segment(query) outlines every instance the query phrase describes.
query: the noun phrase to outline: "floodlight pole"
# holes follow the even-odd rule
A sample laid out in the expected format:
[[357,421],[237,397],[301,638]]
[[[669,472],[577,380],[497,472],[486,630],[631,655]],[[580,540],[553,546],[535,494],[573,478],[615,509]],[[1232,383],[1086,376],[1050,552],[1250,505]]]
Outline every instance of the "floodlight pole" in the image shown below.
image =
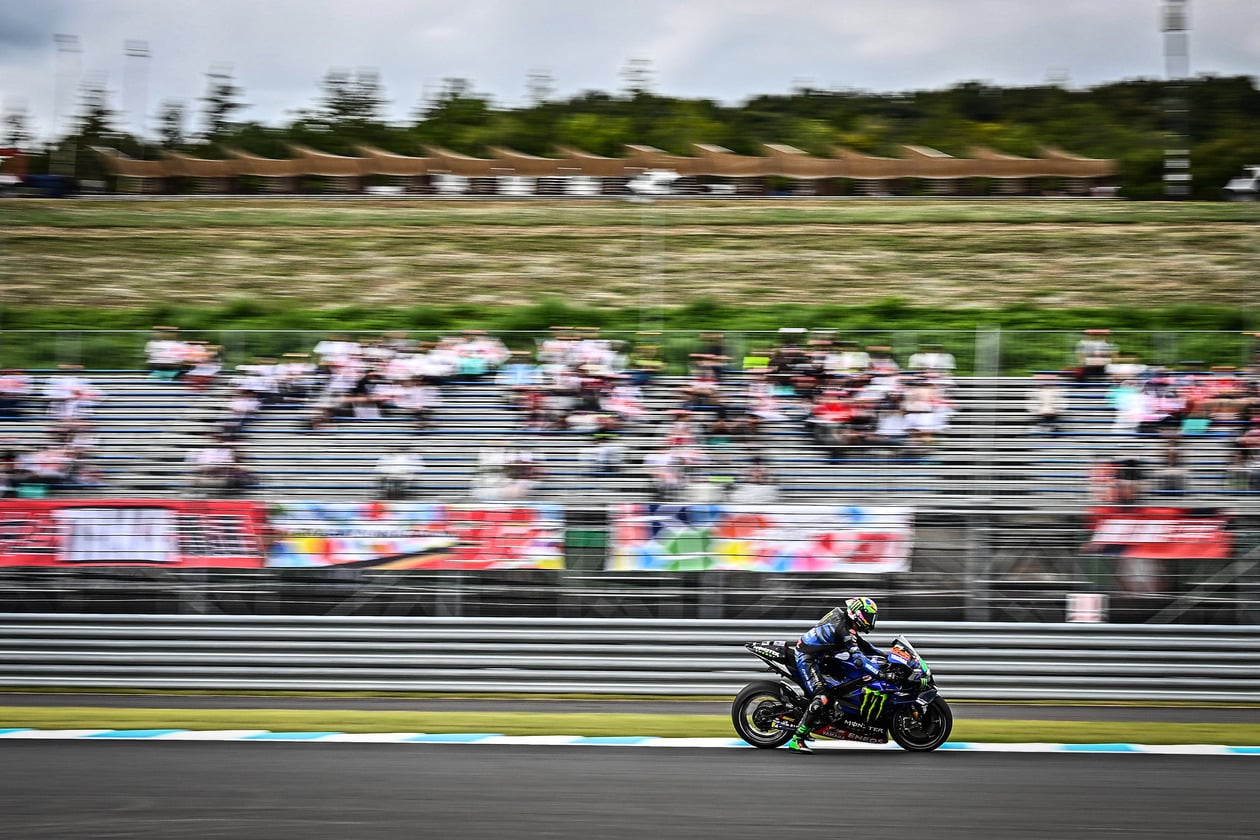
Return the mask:
[[[63,130],[64,102],[64,88],[72,69],[71,64],[81,52],[79,36],[67,34],[55,34],[54,38],[57,54],[54,82],[53,125],[52,133],[53,151],[50,168],[54,174],[73,175],[75,152],[73,146],[67,151],[62,150],[62,141],[71,134],[68,126],[64,127],[66,131],[65,136],[59,136],[59,132]],[[65,161],[68,153],[70,160],[70,165]]]
[[1164,45],[1167,85],[1165,102],[1166,142],[1163,180],[1165,197],[1172,199],[1188,198],[1191,194],[1192,180],[1190,165],[1189,121],[1186,85],[1189,74],[1187,0],[1165,0],[1162,10],[1161,27],[1164,34]]
[[[147,130],[147,73],[150,54],[148,42],[143,40],[126,40],[124,46],[124,51],[127,58],[129,90],[128,103],[129,108],[128,121],[140,145],[142,159],[145,155]],[[134,108],[137,99],[139,104]]]

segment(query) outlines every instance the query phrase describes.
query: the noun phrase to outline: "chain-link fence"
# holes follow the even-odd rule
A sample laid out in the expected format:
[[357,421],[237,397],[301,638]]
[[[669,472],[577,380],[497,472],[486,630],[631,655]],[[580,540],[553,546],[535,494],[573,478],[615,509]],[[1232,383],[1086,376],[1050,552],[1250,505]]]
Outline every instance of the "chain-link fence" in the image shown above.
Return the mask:
[[[370,540],[356,545],[360,555],[330,555],[327,543],[309,544],[308,566],[285,566],[294,556],[276,543],[249,568],[187,568],[172,558],[116,557],[132,565],[104,563],[102,556],[74,555],[55,567],[0,568],[0,612],[288,615],[723,619],[812,621],[843,598],[862,593],[878,599],[882,614],[898,620],[1047,622],[1078,621],[1243,625],[1260,622],[1260,519],[1226,516],[1206,526],[1169,509],[1159,509],[1154,519],[1121,514],[1119,519],[994,514],[981,511],[915,514],[906,555],[863,556],[877,526],[866,526],[866,531],[768,532],[760,544],[730,531],[748,525],[737,517],[714,521],[709,538],[693,531],[670,539],[711,541],[708,545],[665,546],[639,567],[624,560],[645,550],[626,524],[588,510],[568,520],[556,549],[563,553],[543,568],[511,568],[512,548],[503,549],[504,563],[461,563],[459,556],[400,569],[399,556],[382,557]],[[480,534],[464,530],[463,549],[476,550]],[[112,546],[122,545],[127,535],[112,535]],[[791,558],[767,561],[766,551]],[[795,568],[799,571],[753,571],[760,568]]]

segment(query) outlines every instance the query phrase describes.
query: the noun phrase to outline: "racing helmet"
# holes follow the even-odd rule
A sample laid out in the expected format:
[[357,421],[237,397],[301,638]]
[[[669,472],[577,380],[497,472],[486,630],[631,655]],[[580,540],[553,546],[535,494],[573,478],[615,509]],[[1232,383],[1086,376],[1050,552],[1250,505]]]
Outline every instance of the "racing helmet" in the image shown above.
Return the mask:
[[865,597],[849,598],[845,603],[845,612],[857,631],[864,633],[869,633],[875,628],[877,616],[877,606],[871,598]]

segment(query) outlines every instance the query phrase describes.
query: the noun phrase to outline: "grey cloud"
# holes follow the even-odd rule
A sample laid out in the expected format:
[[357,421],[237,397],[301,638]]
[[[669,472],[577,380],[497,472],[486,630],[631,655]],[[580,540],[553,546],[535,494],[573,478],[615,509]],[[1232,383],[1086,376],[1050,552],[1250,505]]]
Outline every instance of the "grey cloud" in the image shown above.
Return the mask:
[[[250,105],[246,118],[278,123],[316,99],[319,80],[332,67],[378,69],[398,119],[409,116],[424,94],[451,76],[467,77],[502,105],[522,103],[528,72],[541,67],[553,75],[558,96],[569,96],[587,89],[614,91],[621,86],[620,71],[630,57],[650,59],[662,93],[739,102],[757,94],[783,92],[798,82],[881,91],[938,88],[973,78],[1005,85],[1040,84],[1050,70],[1066,69],[1074,85],[1163,75],[1162,43],[1157,27],[1159,0],[1058,0],[1050,4],[1023,0],[680,0],[598,4],[583,0],[358,0],[214,0],[0,0],[0,99],[26,98],[44,126],[53,96],[53,32],[64,31],[82,36],[82,71],[105,76],[121,102],[127,98],[122,42],[133,37],[150,41],[146,106],[151,114],[163,99],[182,99],[195,110],[211,64],[229,64]],[[1255,73],[1260,61],[1260,4],[1254,0],[1196,0],[1192,5],[1191,61],[1194,72]]]
[[14,51],[26,52],[50,48],[53,42],[53,34],[63,31],[63,25],[73,19],[73,0],[9,0],[0,6],[0,51],[7,53]]

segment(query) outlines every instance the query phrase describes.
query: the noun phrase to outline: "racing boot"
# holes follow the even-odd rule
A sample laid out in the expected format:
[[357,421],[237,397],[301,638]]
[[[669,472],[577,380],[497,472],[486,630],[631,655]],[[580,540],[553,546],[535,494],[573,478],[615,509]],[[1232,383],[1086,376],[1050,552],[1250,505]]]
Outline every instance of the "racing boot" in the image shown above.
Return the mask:
[[813,751],[806,740],[800,734],[794,734],[786,746],[789,751],[805,755],[813,754]]
[[801,754],[813,754],[812,750],[808,743],[810,733],[828,703],[828,697],[824,694],[819,694],[812,699],[799,725],[787,745],[788,750]]

